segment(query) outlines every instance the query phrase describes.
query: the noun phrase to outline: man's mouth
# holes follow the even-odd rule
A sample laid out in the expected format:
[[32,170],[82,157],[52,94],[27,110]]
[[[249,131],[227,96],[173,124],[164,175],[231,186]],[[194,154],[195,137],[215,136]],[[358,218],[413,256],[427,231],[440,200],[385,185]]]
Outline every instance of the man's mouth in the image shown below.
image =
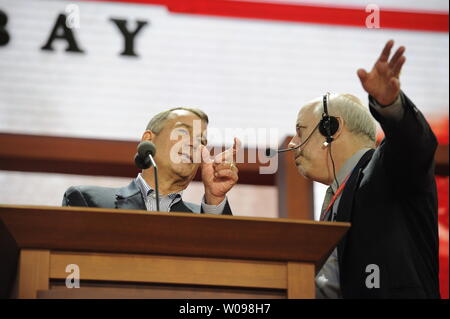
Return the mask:
[[299,153],[298,153],[295,155],[294,162],[296,166],[300,166],[301,165],[300,160],[302,156],[301,152]]

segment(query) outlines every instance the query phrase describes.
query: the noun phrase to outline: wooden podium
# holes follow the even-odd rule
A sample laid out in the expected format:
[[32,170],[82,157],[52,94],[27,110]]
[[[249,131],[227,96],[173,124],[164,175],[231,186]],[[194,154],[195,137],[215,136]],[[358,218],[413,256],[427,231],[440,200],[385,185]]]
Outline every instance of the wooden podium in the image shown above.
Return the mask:
[[[0,218],[16,242],[20,252],[17,275],[17,283],[13,297],[26,298],[315,298],[314,278],[317,271],[349,228],[350,224],[280,219],[204,215],[180,213],[161,213],[142,211],[101,209],[70,207],[45,207],[0,205]],[[80,272],[80,288],[66,288],[66,278],[71,274],[65,270],[70,263],[77,265]]]

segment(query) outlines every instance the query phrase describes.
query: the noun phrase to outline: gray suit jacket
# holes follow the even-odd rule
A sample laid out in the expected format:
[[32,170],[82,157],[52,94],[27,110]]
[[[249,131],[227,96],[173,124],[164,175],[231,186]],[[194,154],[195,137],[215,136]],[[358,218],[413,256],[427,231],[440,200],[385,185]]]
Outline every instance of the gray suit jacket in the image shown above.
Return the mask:
[[[144,199],[134,179],[127,187],[115,188],[92,186],[72,186],[65,192],[62,204],[64,206],[70,206],[93,207],[119,209],[146,210]],[[170,211],[193,213],[203,213],[201,206],[181,200],[172,206]],[[227,215],[232,215],[231,209],[227,201],[222,214]]]

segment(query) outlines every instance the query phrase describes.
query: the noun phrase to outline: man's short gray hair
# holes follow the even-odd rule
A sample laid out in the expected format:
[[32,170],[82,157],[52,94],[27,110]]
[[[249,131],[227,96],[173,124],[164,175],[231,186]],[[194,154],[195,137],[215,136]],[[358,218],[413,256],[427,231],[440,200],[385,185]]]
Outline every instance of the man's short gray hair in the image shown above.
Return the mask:
[[[368,109],[356,96],[349,94],[330,94],[329,101],[327,109],[330,116],[341,117],[349,131],[356,135],[367,138],[374,143],[376,142],[376,124]],[[319,101],[315,101],[316,107],[314,111],[317,116],[321,117],[324,111],[322,101],[322,97]]]
[[157,134],[163,129],[165,122],[173,111],[182,110],[190,112],[194,114],[200,118],[200,119],[208,124],[209,122],[208,116],[201,110],[196,108],[180,107],[175,107],[157,114],[151,119],[146,128],[146,130],[152,131],[153,133]]

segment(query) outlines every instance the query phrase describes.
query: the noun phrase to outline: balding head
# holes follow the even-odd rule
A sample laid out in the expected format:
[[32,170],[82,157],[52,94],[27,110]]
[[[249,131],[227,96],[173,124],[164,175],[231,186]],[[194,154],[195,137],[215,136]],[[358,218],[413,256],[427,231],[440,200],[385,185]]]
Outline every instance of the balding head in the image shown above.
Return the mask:
[[331,183],[333,179],[333,158],[337,170],[357,151],[363,148],[371,148],[375,147],[376,135],[376,127],[375,122],[368,110],[357,97],[350,94],[334,94],[329,97],[327,108],[329,116],[335,116],[339,123],[339,127],[337,131],[333,136],[333,142],[330,144],[324,143],[326,139],[319,131],[318,126],[324,112],[323,103],[323,97],[317,98],[306,104],[299,111],[296,123],[296,134],[289,145],[291,147],[303,145],[295,151],[295,162],[300,173],[306,177],[325,184]]
[[176,107],[159,113],[154,116],[150,121],[147,126],[146,130],[151,131],[156,134],[160,132],[164,126],[166,120],[174,117],[179,116],[186,115],[187,112],[195,115],[207,124],[208,124],[209,120],[207,115],[201,110],[196,108],[180,107]]
[[[375,146],[376,140],[376,125],[374,120],[366,106],[355,95],[347,94],[331,94],[329,98],[328,109],[328,115],[341,118],[348,131],[355,135],[356,138],[360,140],[369,147]],[[322,100],[322,96],[307,104],[308,109],[312,109],[318,120],[320,120],[324,111]]]

